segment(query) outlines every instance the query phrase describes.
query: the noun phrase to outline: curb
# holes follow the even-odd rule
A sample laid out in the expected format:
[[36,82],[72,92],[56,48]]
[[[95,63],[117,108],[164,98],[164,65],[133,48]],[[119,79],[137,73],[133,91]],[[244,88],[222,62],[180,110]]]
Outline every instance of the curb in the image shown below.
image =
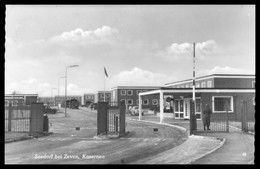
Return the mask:
[[128,119],[130,120],[142,122],[152,123],[156,124],[169,126],[180,129],[181,130],[186,132],[187,134],[189,130],[186,129],[186,128],[175,125],[170,124],[166,123],[155,122],[143,120],[132,119]]
[[[188,160],[190,161],[183,163],[186,164],[190,164],[195,161],[215,151],[224,145],[224,144],[226,140],[225,138],[218,138],[214,137],[202,136],[195,135],[191,135],[187,137],[190,138],[194,138],[207,139],[220,140],[221,142],[222,143],[215,148],[201,155],[194,159]],[[188,130],[186,128],[170,124],[166,123],[154,122],[144,120],[130,119],[128,120],[130,120],[142,122],[154,123],[155,124],[165,125],[177,128],[182,130],[186,132],[187,134],[188,132]],[[250,162],[250,163],[254,161],[253,160],[251,161]]]
[[196,161],[197,160],[198,160],[203,157],[204,157],[209,154],[210,154],[218,149],[223,146],[226,140],[225,138],[221,139],[213,137],[210,137],[202,136],[202,139],[207,139],[207,138],[215,140],[221,140],[221,144],[219,145],[215,148],[201,155],[196,158],[189,161],[183,164],[191,164],[191,163]]

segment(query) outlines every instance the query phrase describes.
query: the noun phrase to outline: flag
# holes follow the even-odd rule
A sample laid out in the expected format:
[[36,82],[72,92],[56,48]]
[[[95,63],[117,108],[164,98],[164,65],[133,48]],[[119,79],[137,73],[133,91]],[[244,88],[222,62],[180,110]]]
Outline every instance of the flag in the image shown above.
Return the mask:
[[105,66],[104,68],[104,72],[106,76],[107,78],[108,76]]

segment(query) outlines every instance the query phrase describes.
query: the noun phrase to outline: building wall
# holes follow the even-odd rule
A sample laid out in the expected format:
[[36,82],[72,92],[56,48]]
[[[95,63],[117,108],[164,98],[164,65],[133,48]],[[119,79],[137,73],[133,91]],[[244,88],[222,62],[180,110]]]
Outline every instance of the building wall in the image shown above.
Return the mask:
[[[212,88],[216,87],[214,85],[214,78],[210,78],[208,79],[200,80],[196,80],[195,82],[196,88]],[[167,86],[167,87],[178,88],[192,88],[193,84],[193,82],[191,81],[187,81],[189,82],[183,82],[175,84],[169,85],[171,86]],[[211,84],[211,85],[209,84],[210,82]]]
[[[155,89],[134,89],[128,88],[130,89],[115,89],[116,91],[116,98],[114,100],[117,102],[121,102],[119,101],[125,100],[128,107],[131,106],[138,106],[139,102],[139,100],[138,93],[141,92],[150,91]],[[155,94],[153,95],[143,96],[142,99],[142,108],[148,108],[157,107],[159,104],[159,94]],[[153,100],[156,100],[157,104],[154,105],[153,102]],[[132,103],[132,104],[129,103],[130,99]],[[131,92],[133,94],[130,94],[130,90]],[[144,103],[148,103],[147,105]]]
[[212,118],[213,121],[216,115],[217,118],[221,117],[218,115],[223,114],[222,118],[223,116],[223,118],[227,117],[223,115],[226,113],[220,113],[214,112],[213,108],[213,104],[212,97],[215,96],[232,96],[233,98],[233,112],[229,112],[229,119],[231,120],[240,121],[241,119],[241,108],[242,108],[241,104],[241,100],[245,99],[248,100],[247,109],[248,114],[250,119],[254,118],[254,111],[255,113],[254,107],[252,103],[252,100],[255,95],[254,93],[201,93],[201,98],[202,108],[202,112],[205,108],[207,103],[208,104],[209,104],[213,111]]
[[255,81],[255,78],[215,78],[214,83],[216,84],[214,84],[216,88],[254,88],[252,82]]
[[26,105],[30,105],[31,103],[39,101],[38,100],[38,94],[17,94],[11,95],[13,94],[9,94],[5,95],[5,105],[8,105],[10,101],[12,104],[16,104],[12,102],[21,103],[25,103]]
[[106,94],[105,99],[104,101],[104,91],[97,91],[99,92],[95,93],[95,100],[94,98],[95,102],[96,103],[101,102],[105,102],[103,101],[107,102],[111,102],[111,91],[105,91],[105,96]]

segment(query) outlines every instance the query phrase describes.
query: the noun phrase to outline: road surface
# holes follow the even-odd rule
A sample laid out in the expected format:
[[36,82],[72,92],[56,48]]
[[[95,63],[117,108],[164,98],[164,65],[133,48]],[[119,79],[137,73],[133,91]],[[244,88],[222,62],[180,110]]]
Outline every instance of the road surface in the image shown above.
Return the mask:
[[[27,140],[5,144],[5,163],[8,164],[109,164],[132,163],[143,158],[150,157],[175,147],[187,140],[187,133],[181,130],[167,126],[160,125],[128,120],[126,121],[127,125],[126,131],[131,133],[126,137],[118,139],[96,139],[97,125],[97,115],[96,111],[91,111],[87,109],[81,109],[77,110],[67,109],[67,113],[69,117],[64,117],[64,112],[59,112],[54,115],[49,115],[50,128],[50,132],[53,132],[53,135]],[[154,132],[153,128],[158,128],[158,132]],[[80,130],[76,130],[75,127],[80,127]]]

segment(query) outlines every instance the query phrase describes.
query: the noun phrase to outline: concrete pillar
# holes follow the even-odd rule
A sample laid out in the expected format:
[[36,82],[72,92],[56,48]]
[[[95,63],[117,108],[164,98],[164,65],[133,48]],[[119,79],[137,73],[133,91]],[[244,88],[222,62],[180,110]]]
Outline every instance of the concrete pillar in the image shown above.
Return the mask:
[[161,89],[160,94],[160,98],[159,96],[160,102],[160,123],[163,123],[163,117],[164,119],[163,112],[163,106],[164,100],[163,96],[163,92]]
[[142,112],[142,99],[140,93],[139,95],[139,120],[141,120]]

